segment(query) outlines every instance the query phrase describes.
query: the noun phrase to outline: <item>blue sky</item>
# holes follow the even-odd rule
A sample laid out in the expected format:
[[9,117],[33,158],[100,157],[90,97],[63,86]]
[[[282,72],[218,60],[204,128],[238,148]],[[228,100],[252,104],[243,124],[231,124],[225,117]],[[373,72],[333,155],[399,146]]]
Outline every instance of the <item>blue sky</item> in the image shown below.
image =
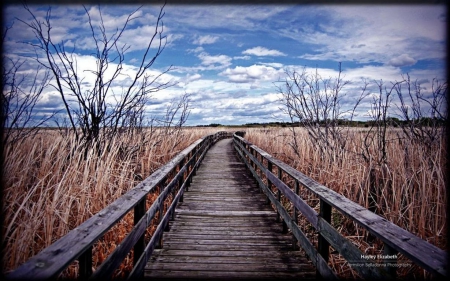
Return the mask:
[[[178,99],[185,93],[190,94],[191,113],[187,125],[204,125],[212,123],[229,124],[239,124],[288,120],[280,109],[277,81],[285,79],[285,69],[317,71],[324,77],[336,77],[340,61],[345,79],[352,82],[343,89],[349,102],[356,98],[363,78],[375,86],[374,81],[394,82],[402,79],[402,74],[409,73],[412,79],[424,81],[423,86],[428,89],[433,78],[446,78],[446,37],[447,15],[445,5],[313,5],[171,5],[170,0],[164,10],[164,33],[167,37],[167,46],[152,68],[150,73],[157,75],[173,65],[172,70],[160,78],[164,81],[173,81],[174,86],[154,94],[147,108],[149,115],[156,116],[162,113],[170,101]],[[85,70],[95,69],[95,61],[91,55],[93,43],[88,29],[86,14],[82,6],[65,6],[52,6],[53,38],[66,46],[75,47],[74,55]],[[141,8],[123,35],[120,43],[131,46],[126,53],[124,71],[132,74],[154,28],[160,5],[146,5]],[[33,33],[16,19],[4,45],[6,54],[15,58],[35,55],[30,46],[22,43],[33,40]],[[85,5],[94,21],[98,18],[100,8],[108,34],[124,23],[126,16],[138,6],[102,5]],[[46,112],[62,108],[60,99],[54,89],[48,87],[36,110]],[[4,11],[4,23],[9,24],[17,17],[27,22],[30,18],[21,6],[7,6]],[[357,119],[365,119],[370,106],[370,99],[359,106]],[[38,17],[44,16],[48,6],[29,6]],[[26,71],[33,71],[37,64],[28,58]],[[127,78],[117,82],[117,88],[127,84]]]

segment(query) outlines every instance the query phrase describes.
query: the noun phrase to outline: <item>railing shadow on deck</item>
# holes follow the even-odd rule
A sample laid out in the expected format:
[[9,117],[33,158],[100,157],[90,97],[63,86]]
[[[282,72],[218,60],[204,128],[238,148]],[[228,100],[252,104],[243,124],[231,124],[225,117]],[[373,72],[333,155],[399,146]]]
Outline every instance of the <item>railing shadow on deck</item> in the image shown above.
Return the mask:
[[[330,245],[338,252],[363,279],[392,279],[396,277],[397,261],[395,257],[400,252],[414,263],[431,273],[436,278],[447,276],[447,264],[448,258],[446,252],[425,241],[343,196],[322,185],[267,153],[243,138],[242,134],[233,134],[233,141],[235,148],[246,165],[258,182],[260,187],[274,206],[283,222],[284,232],[290,229],[295,239],[304,250],[317,269],[319,276],[328,279],[336,279],[336,274],[328,265]],[[348,239],[340,234],[330,223],[333,208],[382,241],[384,245],[381,264],[374,262]],[[317,249],[298,226],[298,214],[304,216],[316,231],[318,244]],[[319,212],[310,207],[299,195],[299,186],[302,186],[317,196],[320,201],[320,208]],[[281,202],[287,199],[293,208],[290,215]],[[283,175],[295,183],[292,190],[283,178]],[[277,174],[273,174],[276,167]]]
[[[233,137],[231,132],[220,132],[199,139],[135,187],[102,210],[17,268],[5,277],[11,280],[54,279],[73,262],[79,260],[79,279],[108,279],[119,266],[132,249],[134,252],[134,267],[127,279],[133,279],[141,277],[144,268],[154,249],[160,246],[163,232],[168,225],[169,220],[173,218],[175,208],[178,202],[182,202],[183,192],[187,189],[207,150],[220,139]],[[116,248],[93,273],[92,269],[92,251],[94,243],[131,211],[134,211],[134,227]],[[146,246],[144,238],[145,232],[155,219],[157,219],[157,227]],[[160,190],[158,197],[146,211],[147,195]],[[172,194],[172,203],[164,211],[164,205],[168,202],[169,194]]]

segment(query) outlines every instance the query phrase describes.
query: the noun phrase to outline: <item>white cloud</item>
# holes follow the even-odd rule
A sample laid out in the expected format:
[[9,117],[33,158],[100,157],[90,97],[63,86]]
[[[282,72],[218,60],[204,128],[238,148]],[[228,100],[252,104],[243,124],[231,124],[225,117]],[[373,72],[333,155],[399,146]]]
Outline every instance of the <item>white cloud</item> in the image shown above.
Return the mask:
[[239,31],[251,29],[262,29],[263,27],[259,23],[277,15],[282,12],[289,9],[291,7],[284,5],[223,5],[192,5],[182,6],[182,9],[177,8],[181,6],[174,5],[172,6],[167,6],[166,11],[167,15],[177,20],[180,24],[194,28],[204,29],[207,28],[226,28]]
[[[345,70],[343,72],[345,79],[349,80],[355,83],[359,83],[363,78],[369,82],[377,81],[381,80],[386,81],[390,81],[394,82],[402,79],[401,75],[402,73],[399,68],[387,65],[379,66],[372,66],[368,65],[363,67]],[[336,73],[334,76],[336,76],[337,72]]]
[[248,49],[242,52],[242,54],[260,56],[285,56],[287,55],[277,50],[270,50],[266,48],[258,46],[250,49]]
[[203,90],[193,93],[191,97],[195,102],[194,108],[191,112],[191,116],[197,123],[206,124],[210,123],[233,124],[241,124],[255,122],[273,121],[273,116],[279,113],[278,103],[279,95],[269,91],[261,94],[255,94],[252,92],[246,92],[238,89],[234,89],[225,93],[217,90]]
[[227,67],[227,66],[231,65],[231,57],[224,55],[218,55],[214,56],[209,54],[205,52],[203,52],[198,55],[201,61],[201,64],[205,66],[213,66],[221,68]]
[[220,38],[216,36],[206,35],[204,36],[196,36],[193,42],[193,44],[200,45],[208,44],[212,44],[216,42],[216,41]]
[[[98,69],[95,56],[74,54],[73,57],[74,63],[79,80],[82,81],[81,86],[81,92],[84,93],[92,90],[96,82],[97,78],[94,72]],[[132,82],[132,78],[136,76],[137,67],[127,64],[122,64],[120,74],[116,77],[110,87],[106,98],[108,103],[115,104],[121,97],[124,90],[131,86]],[[154,86],[165,83],[178,80],[178,78],[168,73],[161,75],[162,72],[156,69],[149,69],[144,74],[155,78],[160,76],[155,82]],[[111,62],[108,67],[103,76],[104,81],[108,81],[113,77],[114,73],[117,68],[117,64]],[[54,99],[54,97],[59,96],[53,87],[48,87],[43,93],[43,101],[48,103],[49,99]],[[56,80],[51,80],[52,85],[56,85]],[[68,89],[67,85],[63,84],[66,89]],[[67,90],[66,94],[70,92]]]
[[[313,22],[309,25],[288,25],[279,31],[283,36],[315,46],[314,53],[310,51],[300,57],[305,59],[316,60],[352,61],[366,63],[375,62],[387,64],[395,57],[406,53],[415,60],[434,59],[445,59],[446,22],[441,17],[446,14],[445,7],[436,5],[393,5],[385,6],[367,5],[338,6],[322,6],[310,11],[312,15],[322,16],[323,20],[317,25]],[[408,60],[410,64],[413,60]]]
[[199,74],[197,73],[193,75],[188,75],[187,80],[190,81],[194,81],[200,79],[202,76]]
[[[156,17],[148,14],[143,13],[142,9],[136,10],[135,8],[127,9],[122,12],[117,16],[113,15],[114,10],[107,8],[95,6],[87,7],[89,15],[91,19],[92,24],[95,28],[99,26],[102,21],[107,32],[115,32],[118,27],[122,28],[128,20],[128,25],[132,25],[136,19],[141,19],[141,23],[146,21],[147,23],[151,20],[152,23],[156,23]],[[65,15],[61,14],[61,18],[64,19]],[[87,25],[87,16],[85,16],[86,20],[86,27]],[[129,15],[134,12],[132,16]],[[145,20],[143,18],[144,16]]]
[[276,68],[282,68],[284,65],[282,63],[278,63],[274,62],[276,63],[260,63],[267,66],[270,66]]
[[186,89],[186,86],[194,81],[199,80],[202,76],[200,74],[196,73],[192,75],[187,74],[184,78],[180,79],[178,86],[182,87],[182,88]]
[[199,53],[204,52],[204,48],[200,46],[198,47],[197,47],[194,49],[187,49],[187,52],[190,53]]
[[282,71],[281,71],[269,66],[259,65],[251,65],[253,66],[246,67],[238,66],[233,69],[232,68],[228,68],[224,71],[218,75],[226,76],[230,82],[239,83],[254,83],[260,81],[274,81],[278,79],[282,75]]
[[389,62],[389,64],[396,67],[409,66],[414,65],[417,61],[406,54],[403,54],[399,56],[391,59]]
[[177,34],[171,33],[167,35],[167,43],[166,47],[173,45],[174,42],[179,40],[185,37],[181,34]]
[[238,60],[249,60],[252,58],[249,56],[236,56],[234,57],[233,58],[233,59]]

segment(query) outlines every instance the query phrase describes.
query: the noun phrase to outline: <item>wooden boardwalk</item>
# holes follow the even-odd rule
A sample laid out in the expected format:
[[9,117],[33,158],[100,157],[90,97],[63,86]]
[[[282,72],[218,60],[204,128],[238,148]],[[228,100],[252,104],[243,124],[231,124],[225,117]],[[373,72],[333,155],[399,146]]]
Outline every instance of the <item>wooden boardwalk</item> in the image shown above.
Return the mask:
[[[226,132],[218,132],[197,140],[133,188],[7,275],[7,280],[54,280],[77,259],[79,280],[98,280],[109,279],[133,250],[133,269],[128,276],[129,280],[141,279],[160,280],[175,279],[180,280],[199,279],[226,280],[245,279],[288,279],[295,280],[320,278],[334,280],[339,273],[329,266],[327,261],[333,254],[345,259],[361,279],[394,280],[398,273],[397,264],[418,266],[413,272],[427,270],[430,278],[443,279],[448,275],[448,253],[310,178],[241,137],[243,132],[236,132],[231,139],[220,140],[232,135]],[[376,261],[367,260],[362,250],[330,224],[333,211],[340,213],[379,239],[383,245],[375,250],[387,257]],[[127,235],[102,263],[93,270],[93,260],[95,244],[128,214],[134,214],[134,225]],[[320,202],[320,213],[305,202],[299,194],[300,185],[314,194]],[[314,230],[313,237],[306,237],[292,217],[295,213],[306,219]],[[290,235],[282,234],[283,226],[268,201],[276,207],[285,224],[291,231]],[[145,243],[145,232],[155,221],[158,225],[149,242]],[[158,197],[150,206],[146,206],[148,194],[160,191]],[[302,247],[302,251],[293,251],[292,234]],[[192,179],[190,190],[185,192],[184,202],[179,202],[182,192]],[[237,155],[244,155],[250,164],[249,169],[241,161]],[[156,217],[164,206],[167,210],[162,218]],[[293,210],[286,210],[283,202],[288,201]],[[177,198],[171,203],[168,198],[175,193]],[[162,248],[154,251],[162,237]],[[192,168],[199,166],[197,173],[195,177]],[[339,272],[350,270],[346,265]],[[311,242],[311,238],[318,241],[317,245]],[[175,221],[170,221],[171,215],[175,215]],[[397,254],[407,259],[397,259]],[[217,143],[209,150],[210,143]],[[262,182],[270,183],[271,189]],[[294,182],[294,189],[288,186]],[[312,263],[305,259],[306,254]],[[168,174],[172,180],[167,181]]]
[[184,200],[176,209],[175,220],[170,222],[170,230],[164,233],[162,249],[155,250],[145,269],[144,276],[153,280],[162,279],[246,279],[312,279],[316,278],[316,270],[307,259],[298,251],[294,251],[292,245],[292,235],[282,233],[282,224],[276,220],[277,214],[267,203],[265,195],[260,191],[255,181],[235,152],[231,139],[225,139],[216,143],[207,153],[188,190],[184,195]]

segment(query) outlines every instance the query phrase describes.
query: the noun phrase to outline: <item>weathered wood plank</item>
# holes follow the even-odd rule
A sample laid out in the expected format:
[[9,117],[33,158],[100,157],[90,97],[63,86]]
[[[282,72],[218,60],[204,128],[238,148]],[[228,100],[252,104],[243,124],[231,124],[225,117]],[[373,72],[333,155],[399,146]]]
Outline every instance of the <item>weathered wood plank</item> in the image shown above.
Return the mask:
[[[170,206],[168,208],[164,216],[158,225],[149,242],[144,251],[144,252],[138,260],[128,277],[129,281],[130,280],[138,278],[141,278],[144,272],[145,265],[149,259],[157,245],[159,245],[164,231],[169,222],[169,218],[173,217],[172,213],[173,214],[178,203],[182,197],[187,184],[186,180],[180,187]],[[189,177],[194,173],[194,169],[190,173]],[[196,165],[197,165],[201,162],[199,160]]]
[[[272,204],[274,204],[278,211],[281,215],[302,247],[308,255],[322,277],[328,280],[333,280],[337,278],[336,276],[322,256],[320,256],[315,248],[312,244],[294,222],[285,209],[275,197],[275,196],[272,192],[261,180],[254,169],[250,164],[245,158],[242,152],[238,150],[243,160],[246,164],[249,170],[254,174],[258,181],[260,187]],[[259,169],[269,171],[265,167],[258,163]],[[248,156],[255,161],[258,160],[252,155]],[[311,212],[310,209],[315,213],[308,205],[308,211]],[[241,146],[242,151],[246,149]],[[280,179],[274,178],[278,181]],[[314,219],[318,219],[315,216]]]
[[191,270],[194,266],[196,270],[209,271],[222,271],[245,272],[254,272],[258,273],[269,272],[298,272],[308,268],[308,265],[301,264],[297,263],[287,264],[282,262],[276,263],[269,263],[239,264],[217,263],[188,263],[166,263],[161,262],[157,263],[154,263],[147,267],[148,270]]
[[276,264],[280,263],[291,264],[295,264],[299,265],[299,259],[304,258],[300,253],[287,256],[280,259],[275,259],[272,257],[245,257],[227,256],[223,257],[219,256],[179,256],[169,256],[161,255],[156,252],[160,250],[155,250],[155,255],[151,257],[153,263],[159,262],[168,263],[197,263],[195,264],[204,263],[212,264],[217,263],[240,264]]
[[190,215],[184,214],[183,216],[179,215],[175,216],[175,218],[183,218],[183,221],[179,222],[182,224],[188,224],[191,220],[194,221],[198,221],[199,217],[203,220],[198,224],[224,225],[234,225],[234,223],[241,224],[260,224],[264,225],[271,224],[278,224],[278,222],[272,218],[271,217],[267,218],[266,217],[264,221],[253,220],[249,218],[245,217],[239,217],[235,219],[231,217],[221,217],[220,220],[216,220],[214,217],[210,217]]
[[188,214],[195,215],[208,216],[225,217],[236,216],[249,217],[247,216],[254,217],[270,217],[274,216],[274,215],[272,210],[262,211],[236,211],[232,210],[220,211],[210,210],[206,211],[202,210],[191,210],[179,209],[177,213],[181,215],[185,214],[190,215]]
[[[115,269],[119,266],[131,249],[144,233],[147,228],[158,211],[162,203],[166,200],[167,196],[171,193],[178,181],[186,171],[186,167],[182,167],[178,172],[153,203],[151,207],[142,217],[137,223],[128,235],[124,238],[119,247],[116,248],[93,274],[92,279],[106,279],[110,277]],[[142,252],[140,255],[135,257],[135,263],[137,263]]]
[[198,244],[176,243],[164,242],[164,248],[169,249],[188,250],[203,251],[207,250],[220,251],[261,251],[265,252],[278,251],[287,251],[292,250],[292,244],[276,245],[270,244],[268,243],[260,245],[255,245],[255,243],[247,243],[251,241],[249,241],[245,244],[240,241],[232,240],[227,244]]
[[210,240],[226,240],[231,242],[237,240],[246,240],[250,239],[259,240],[274,240],[286,238],[284,239],[290,238],[290,236],[281,236],[281,237],[275,233],[271,233],[259,235],[245,235],[233,236],[232,237],[233,233],[226,233],[219,235],[207,234],[201,235],[203,234],[173,234],[169,232],[165,233],[165,237],[169,239],[172,238],[179,238],[177,239],[186,238],[200,239],[202,238]]
[[240,272],[236,272],[228,270],[226,271],[200,271],[188,270],[184,271],[178,270],[167,270],[165,271],[150,272],[146,277],[152,280],[163,280],[167,278],[178,280],[246,280],[250,279],[255,280],[271,280],[275,279],[290,280],[297,280],[316,279],[316,274],[307,271],[301,272]]
[[[238,161],[230,141],[221,141],[208,151],[188,191],[184,195],[184,201],[179,204],[175,212],[175,220],[170,223],[170,230],[164,234],[163,248],[155,251],[146,268],[145,276],[152,279],[167,278],[238,278],[300,278],[304,277],[315,278],[315,270],[307,259],[300,252],[292,250],[292,235],[281,233],[281,222],[276,222],[277,214],[267,203],[257,184],[249,174],[236,171],[245,171],[245,164]],[[233,168],[226,168],[230,160],[234,163]],[[218,171],[211,173],[211,169]],[[233,269],[234,264],[238,265]]]
[[[178,238],[172,237],[170,240],[166,239],[163,245],[170,245],[181,244],[198,246],[199,245],[225,245],[229,246],[231,244],[230,241],[237,242],[234,240],[215,240],[211,239],[211,240],[200,238],[202,239],[194,239],[187,237]],[[254,239],[242,239],[238,241],[240,246],[246,247],[249,246],[255,247],[255,249],[259,247],[263,248],[272,246],[276,247],[280,247],[291,246],[290,242],[283,240],[267,240],[259,241],[256,244]]]
[[369,266],[355,266],[354,268],[360,275],[362,277],[366,279],[374,279],[378,280],[383,279],[390,278],[388,272],[377,266],[369,260],[360,258],[365,254],[360,250],[350,241],[338,233],[338,231],[331,226],[328,222],[321,218],[319,218],[318,225],[319,232],[331,245],[335,249],[348,261],[352,264],[361,263],[367,264]]
[[288,255],[283,256],[279,259],[275,259],[272,257],[257,256],[253,257],[249,256],[244,258],[235,256],[190,256],[186,255],[182,256],[166,255],[161,254],[162,249],[158,249],[153,252],[156,254],[151,257],[151,260],[159,260],[159,261],[175,263],[204,261],[207,263],[215,263],[219,262],[224,261],[231,263],[263,263],[267,263],[285,261],[288,263],[298,263],[298,261],[305,258],[301,252],[297,251],[292,252]]
[[274,225],[270,226],[259,224],[261,225],[249,224],[245,226],[239,225],[232,226],[228,225],[224,226],[209,226],[205,224],[200,228],[196,225],[193,226],[189,225],[180,226],[176,225],[170,225],[170,231],[173,232],[181,233],[185,232],[189,233],[193,232],[200,233],[204,233],[221,232],[232,231],[264,233],[270,231],[279,231],[279,225]]

